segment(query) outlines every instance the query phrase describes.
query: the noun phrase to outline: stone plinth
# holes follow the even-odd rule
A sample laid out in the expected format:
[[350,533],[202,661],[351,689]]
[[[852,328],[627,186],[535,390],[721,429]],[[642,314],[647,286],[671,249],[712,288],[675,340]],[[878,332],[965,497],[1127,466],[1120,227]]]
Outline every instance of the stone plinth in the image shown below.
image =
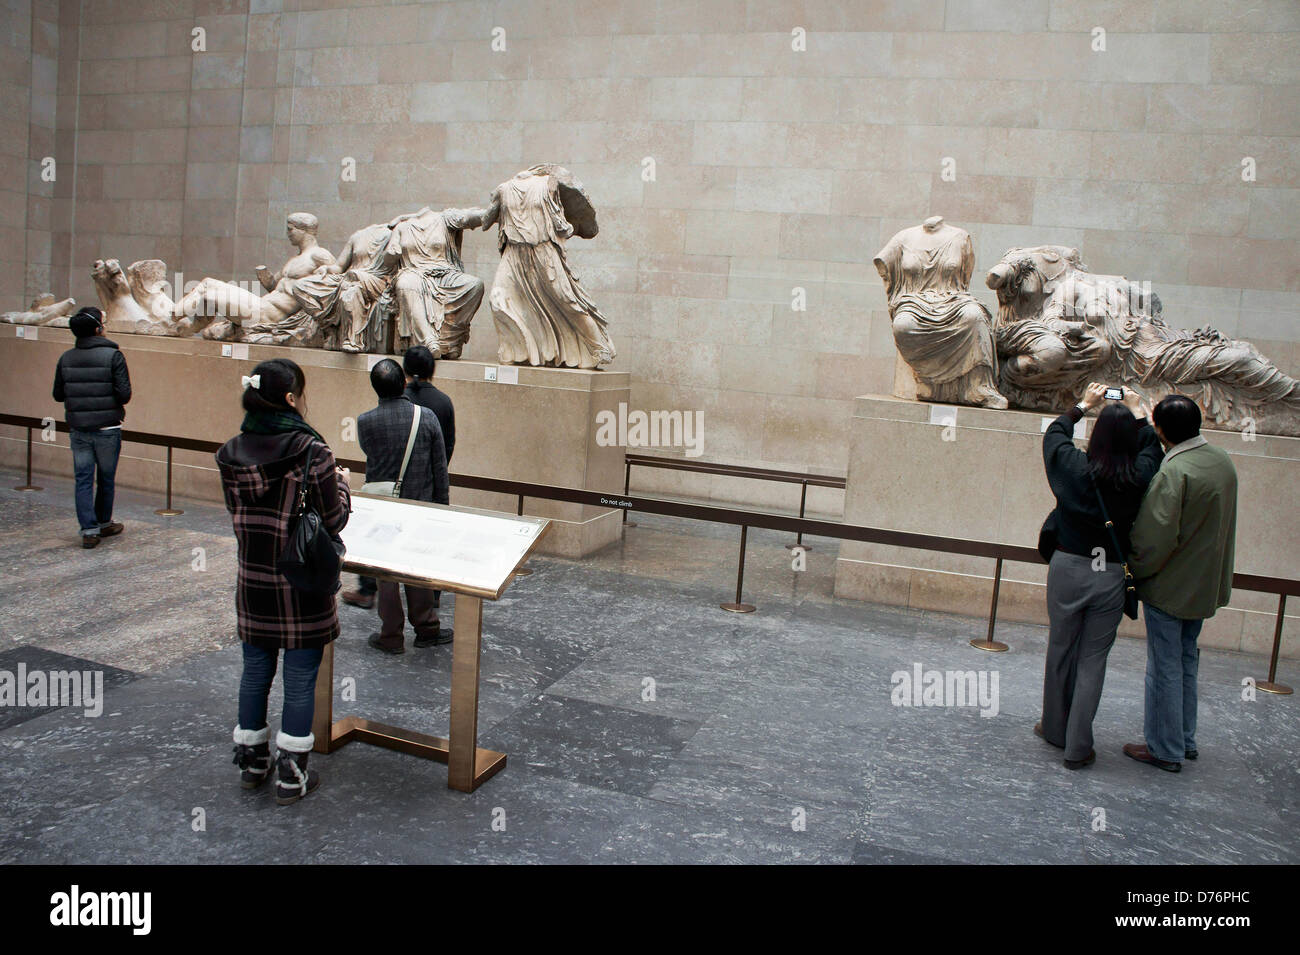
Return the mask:
[[[850,456],[844,522],[943,536],[988,540],[1034,547],[1042,520],[1054,504],[1043,470],[1041,432],[1052,417],[1028,412],[959,408],[954,429],[931,423],[933,405],[887,397],[857,397],[850,427]],[[1300,576],[1300,508],[1293,490],[1300,475],[1300,439],[1262,435],[1249,442],[1237,433],[1206,431],[1207,439],[1230,453],[1240,476],[1236,571],[1289,578]],[[988,614],[994,560],[844,541],[836,564],[836,596],[956,613]],[[1237,590],[1230,605],[1206,623],[1201,641],[1207,646],[1261,653],[1271,648],[1277,604],[1275,596]],[[1046,624],[1044,564],[1006,563],[1000,597],[998,618]],[[1300,657],[1300,619],[1288,613],[1283,642],[1283,655]],[[1141,621],[1123,620],[1121,635],[1144,636]]]
[[[435,384],[450,396],[456,408],[457,439],[452,472],[621,493],[623,482],[623,448],[598,446],[595,440],[595,415],[629,400],[629,377],[627,373],[519,367],[517,385],[484,380],[492,364],[462,360],[437,362]],[[116,335],[130,366],[134,395],[127,409],[126,429],[220,442],[237,433],[242,416],[240,379],[263,359],[289,356],[303,368],[307,378],[307,417],[341,458],[363,458],[355,437],[355,417],[377,404],[368,376],[368,356],[301,348],[248,345],[248,358],[222,357],[222,343],[193,339]],[[36,341],[17,338],[14,326],[0,326],[0,378],[5,381],[3,412],[64,420],[63,408],[51,395],[55,362],[74,340],[68,330],[40,327]],[[527,499],[524,513],[557,521],[540,547],[543,552],[572,556],[584,555],[620,538],[621,513],[589,506]],[[175,451],[173,481],[175,494],[220,501],[220,485],[211,454]],[[161,491],[165,485],[165,448],[125,444],[117,480],[127,486]],[[65,434],[51,442],[35,441],[34,466],[38,471],[71,475],[71,458]],[[517,498],[452,487],[451,503],[515,513]],[[0,464],[21,467],[25,453],[23,429],[0,426]]]

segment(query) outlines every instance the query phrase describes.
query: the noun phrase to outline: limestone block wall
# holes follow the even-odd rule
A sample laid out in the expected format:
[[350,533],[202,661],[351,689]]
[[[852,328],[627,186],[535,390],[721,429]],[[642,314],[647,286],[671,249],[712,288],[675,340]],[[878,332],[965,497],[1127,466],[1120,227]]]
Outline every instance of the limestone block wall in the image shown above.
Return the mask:
[[[19,60],[6,57],[6,125],[19,129],[25,75],[28,103],[45,102],[49,57],[56,58],[58,178],[48,227],[32,185],[24,205],[11,176],[0,186],[6,239],[49,229],[54,292],[94,300],[86,270],[96,256],[161,257],[186,276],[252,280],[254,265],[284,260],[283,216],[301,208],[321,217],[321,241],[335,250],[355,227],[421,206],[481,203],[495,184],[534,161],[562,162],[586,183],[600,210],[601,235],[570,245],[575,267],[609,317],[635,407],[703,412],[706,459],[845,473],[853,396],[893,391],[895,354],[873,254],[896,230],[938,213],[974,234],[977,297],[994,304],[979,277],[1010,245],[1077,244],[1092,269],[1152,281],[1172,322],[1250,338],[1292,375],[1300,372],[1300,5],[1293,0],[1112,2],[1108,0],[485,0],[404,3],[351,0],[4,0]],[[644,471],[639,488],[788,506],[785,487]],[[18,258],[11,240],[0,251],[0,307],[13,308],[40,287],[40,238]],[[466,266],[490,283],[497,262],[493,235],[467,236]],[[490,360],[497,340],[485,302],[465,357]],[[811,509],[838,512],[838,493],[815,492]],[[24,20],[57,25],[54,50]],[[10,135],[0,147],[7,164],[20,148]]]

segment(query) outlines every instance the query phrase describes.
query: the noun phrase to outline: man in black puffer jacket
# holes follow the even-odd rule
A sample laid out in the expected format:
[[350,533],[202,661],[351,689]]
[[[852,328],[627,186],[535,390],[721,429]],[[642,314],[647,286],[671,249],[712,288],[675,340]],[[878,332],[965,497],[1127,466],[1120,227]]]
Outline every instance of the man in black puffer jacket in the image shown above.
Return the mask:
[[115,343],[103,337],[103,313],[99,308],[88,307],[82,309],[69,320],[69,326],[76,338],[76,346],[61,355],[57,364],[53,392],[54,399],[65,404],[74,461],[76,506],[84,548],[93,548],[105,537],[116,535],[123,530],[123,525],[112,520],[116,469],[121,447],[121,428],[125,413],[124,406],[131,398],[131,387],[126,360]]

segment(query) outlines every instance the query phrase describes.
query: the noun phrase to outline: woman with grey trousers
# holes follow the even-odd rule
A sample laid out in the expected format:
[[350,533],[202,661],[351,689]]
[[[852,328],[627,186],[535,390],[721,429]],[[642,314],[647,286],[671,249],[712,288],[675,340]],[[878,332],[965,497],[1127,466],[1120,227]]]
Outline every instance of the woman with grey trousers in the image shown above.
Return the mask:
[[[1055,524],[1056,548],[1051,556],[1047,580],[1047,604],[1050,626],[1045,668],[1042,719],[1034,728],[1037,735],[1064,752],[1064,766],[1079,770],[1095,761],[1092,726],[1103,688],[1106,661],[1124,611],[1123,563],[1130,548],[1129,534],[1146,489],[1159,467],[1163,452],[1138,395],[1126,388],[1120,401],[1106,400],[1104,384],[1090,383],[1081,402],[1051,423],[1044,436],[1043,449],[1046,475],[1057,504],[1051,520]],[[1085,453],[1073,444],[1074,427],[1084,415],[1102,407]],[[1099,493],[1122,551],[1117,551],[1105,522]]]

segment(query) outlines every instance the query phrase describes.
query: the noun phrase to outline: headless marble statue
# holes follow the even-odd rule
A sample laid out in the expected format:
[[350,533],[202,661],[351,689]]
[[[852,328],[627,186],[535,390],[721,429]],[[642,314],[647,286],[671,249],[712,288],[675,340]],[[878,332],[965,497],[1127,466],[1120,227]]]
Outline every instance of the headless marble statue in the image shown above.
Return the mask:
[[974,264],[973,242],[968,231],[946,224],[940,216],[932,216],[921,225],[899,231],[873,259],[884,282],[895,344],[915,376],[919,399],[981,406],[989,408],[1007,408],[1008,402],[996,388],[995,356],[990,313],[968,291]]

